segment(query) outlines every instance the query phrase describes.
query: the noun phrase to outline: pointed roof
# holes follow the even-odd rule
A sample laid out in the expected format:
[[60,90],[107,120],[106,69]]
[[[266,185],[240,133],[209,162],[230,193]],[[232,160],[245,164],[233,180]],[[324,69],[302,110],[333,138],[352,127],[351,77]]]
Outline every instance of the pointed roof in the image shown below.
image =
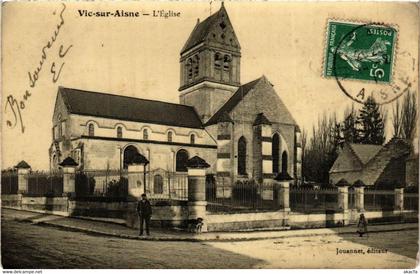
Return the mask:
[[289,181],[293,179],[288,173],[287,171],[285,172],[282,171],[282,172],[277,175],[274,179],[277,181]]
[[194,156],[187,161],[186,166],[189,168],[207,168],[211,166],[203,159],[198,156]]
[[344,186],[350,186],[350,185],[347,180],[346,180],[343,178],[337,182],[336,185],[337,187]]
[[253,126],[262,125],[271,125],[271,123],[268,119],[264,114],[265,113],[259,113],[256,118],[254,122]]
[[199,19],[198,19],[196,24],[194,28],[186,42],[181,51],[181,55],[186,51],[201,43],[205,41],[207,37],[211,30],[212,26],[218,23],[218,19],[223,16],[224,16],[226,20],[230,22],[227,12],[224,6],[223,1],[221,7],[216,13],[215,13],[208,17],[203,21],[201,23]]
[[65,158],[60,164],[59,162],[59,165],[64,167],[69,166],[78,166],[78,163],[74,161],[76,160],[72,159],[74,158],[69,157]]
[[264,76],[261,77],[245,84],[239,87],[238,89],[221,108],[210,118],[206,124],[206,125],[210,125],[215,124],[219,121],[219,119],[224,113],[228,113],[232,111],[237,104],[247,95],[249,91],[253,89],[256,85]]
[[372,158],[376,156],[379,151],[384,147],[380,145],[360,144],[358,144],[350,143],[349,146],[356,156],[361,162],[363,164],[365,164],[369,162]]
[[[205,124],[205,126],[209,126],[217,123],[222,114],[226,111],[229,115],[235,107],[246,97],[248,93],[254,89],[261,83],[261,87],[269,85],[272,89],[272,85],[265,75],[260,76],[262,77],[256,79],[241,86],[237,90],[226,102]],[[278,99],[277,105],[279,112],[279,117],[281,117],[283,123],[293,124],[296,125],[296,122],[283,102],[279,96]]]
[[164,102],[137,98],[111,94],[59,87],[59,91],[67,108],[69,113],[115,119],[129,121],[175,126],[193,128],[202,128],[202,123],[198,115],[193,107],[185,105]]
[[26,169],[31,168],[30,165],[25,161],[23,160],[19,162],[15,167],[15,168],[19,168]]
[[142,154],[138,153],[136,153],[132,159],[126,164],[142,164],[147,165],[149,162]]

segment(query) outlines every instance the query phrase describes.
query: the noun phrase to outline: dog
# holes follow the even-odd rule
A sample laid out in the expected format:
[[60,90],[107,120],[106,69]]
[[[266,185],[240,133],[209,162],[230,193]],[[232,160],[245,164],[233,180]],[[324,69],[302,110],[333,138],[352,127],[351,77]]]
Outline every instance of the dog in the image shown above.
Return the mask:
[[204,223],[203,222],[203,218],[198,217],[197,219],[192,219],[188,220],[188,231],[190,232],[201,233],[202,227]]

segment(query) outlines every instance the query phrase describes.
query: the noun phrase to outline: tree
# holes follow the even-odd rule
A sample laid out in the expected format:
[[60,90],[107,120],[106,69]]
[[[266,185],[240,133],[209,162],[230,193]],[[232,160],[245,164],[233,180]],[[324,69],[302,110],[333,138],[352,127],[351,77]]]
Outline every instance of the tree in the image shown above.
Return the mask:
[[328,117],[325,113],[318,120],[317,125],[312,127],[312,135],[308,142],[305,142],[304,156],[302,161],[303,163],[303,175],[305,179],[327,185],[329,181],[329,171],[337,156],[337,150],[340,139],[340,125],[337,123],[336,114],[334,113]]
[[372,96],[368,97],[359,113],[357,119],[357,123],[359,127],[358,131],[360,139],[360,143],[367,144],[371,144],[382,145],[385,140],[384,129],[385,127],[384,122],[386,113],[381,111],[378,105]]
[[394,137],[403,138],[412,141],[414,137],[414,135],[416,128],[416,123],[418,115],[417,108],[417,97],[415,92],[407,92],[403,98],[402,105],[398,100],[393,109],[393,133]]
[[359,134],[357,127],[357,114],[354,108],[354,105],[352,104],[351,108],[346,109],[344,116],[345,117],[343,122],[342,123],[342,132],[343,140],[344,142],[353,143],[358,143],[360,139]]

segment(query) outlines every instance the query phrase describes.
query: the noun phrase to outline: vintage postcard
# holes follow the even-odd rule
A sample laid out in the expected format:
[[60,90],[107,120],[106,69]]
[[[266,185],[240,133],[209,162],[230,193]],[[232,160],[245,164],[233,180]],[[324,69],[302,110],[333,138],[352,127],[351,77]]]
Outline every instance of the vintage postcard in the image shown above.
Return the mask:
[[11,1],[2,3],[1,162],[1,261],[3,268],[19,273],[20,269],[61,269],[214,269],[293,268],[408,269],[406,273],[416,273],[418,248],[419,156],[418,151],[419,7],[417,2],[378,2],[126,1]]

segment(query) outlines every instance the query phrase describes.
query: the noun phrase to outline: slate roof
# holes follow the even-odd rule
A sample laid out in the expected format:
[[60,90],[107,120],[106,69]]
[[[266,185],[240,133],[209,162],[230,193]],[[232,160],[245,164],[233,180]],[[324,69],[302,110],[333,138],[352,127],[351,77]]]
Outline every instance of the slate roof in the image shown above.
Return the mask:
[[218,12],[215,13],[196,25],[190,35],[181,51],[181,54],[199,44],[205,40],[209,32],[211,27],[215,24],[220,13],[224,10],[224,6],[222,5]]
[[251,90],[255,87],[255,86],[263,77],[257,79],[243,85],[238,88],[238,89],[221,108],[207,121],[206,125],[210,125],[215,124],[219,121],[220,117],[226,112],[227,113],[231,112],[234,108],[246,95]]
[[351,143],[353,144],[349,144],[350,148],[362,163],[363,164],[365,164],[369,162],[369,160],[373,158],[373,157],[384,147],[380,145],[360,144],[355,144]]
[[70,113],[75,114],[93,116],[114,119],[129,121],[157,124],[183,127],[194,128],[203,128],[202,123],[198,115],[193,107],[184,105],[136,98],[82,90],[60,87],[59,91]]

